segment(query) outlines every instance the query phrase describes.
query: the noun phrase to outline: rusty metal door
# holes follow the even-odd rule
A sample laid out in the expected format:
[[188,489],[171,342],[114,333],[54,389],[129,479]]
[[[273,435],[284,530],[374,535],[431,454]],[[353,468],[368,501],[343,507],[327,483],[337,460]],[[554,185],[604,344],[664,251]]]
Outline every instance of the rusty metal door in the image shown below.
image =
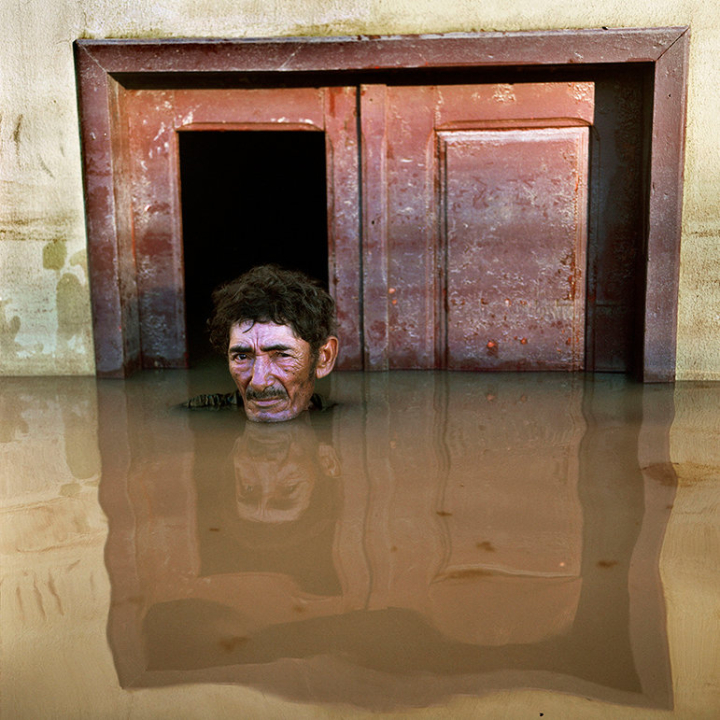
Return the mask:
[[[126,158],[131,227],[123,229],[134,245],[137,286],[121,289],[137,299],[142,367],[174,367],[186,365],[185,308],[177,133],[207,130],[302,130],[325,133],[328,189],[329,287],[337,302],[342,353],[339,366],[344,369],[435,368],[486,370],[581,369],[584,357],[586,218],[589,130],[593,109],[593,83],[539,83],[507,85],[393,86],[148,90],[129,90],[117,97],[118,112],[128,121],[120,157]],[[222,247],[207,247],[222,263]],[[362,139],[358,145],[358,107]]]
[[[126,229],[132,237],[137,273],[137,286],[123,291],[136,295],[140,322],[140,348],[143,367],[184,367],[187,362],[182,231],[180,205],[178,132],[205,131],[304,131],[325,133],[326,145],[330,290],[337,300],[339,329],[343,347],[340,368],[359,368],[362,362],[359,316],[359,247],[357,230],[359,221],[356,88],[315,88],[138,90],[122,93],[118,110],[128,121],[122,140],[127,146],[120,156],[128,158],[125,170],[130,179],[131,228]],[[222,247],[208,237],[208,252],[215,253],[219,264],[223,262]],[[282,213],[282,196],[278,194],[278,212]],[[298,242],[302,242],[302,228],[297,228]]]
[[585,317],[585,264],[587,237],[588,141],[593,114],[593,83],[539,83],[507,85],[464,85],[409,87],[370,85],[361,88],[365,362],[367,369],[406,368],[439,368],[485,370],[577,370],[583,368]]

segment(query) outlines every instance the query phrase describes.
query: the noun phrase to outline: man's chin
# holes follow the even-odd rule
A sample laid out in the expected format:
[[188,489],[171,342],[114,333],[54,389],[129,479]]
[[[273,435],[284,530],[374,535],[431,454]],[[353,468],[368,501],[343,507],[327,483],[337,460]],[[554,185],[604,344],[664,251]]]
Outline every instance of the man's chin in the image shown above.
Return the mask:
[[250,401],[245,403],[245,410],[248,420],[255,422],[280,422],[293,419],[302,413],[304,409],[299,409],[289,405],[285,399],[272,402],[264,401]]

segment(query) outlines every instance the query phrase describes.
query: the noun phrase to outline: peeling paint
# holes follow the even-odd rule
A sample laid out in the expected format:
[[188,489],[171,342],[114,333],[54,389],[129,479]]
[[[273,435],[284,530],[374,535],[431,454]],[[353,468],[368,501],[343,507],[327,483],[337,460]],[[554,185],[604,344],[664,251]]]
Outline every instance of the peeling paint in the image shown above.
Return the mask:
[[516,98],[513,86],[510,84],[497,84],[493,93],[493,99],[499,102],[504,103],[515,102]]

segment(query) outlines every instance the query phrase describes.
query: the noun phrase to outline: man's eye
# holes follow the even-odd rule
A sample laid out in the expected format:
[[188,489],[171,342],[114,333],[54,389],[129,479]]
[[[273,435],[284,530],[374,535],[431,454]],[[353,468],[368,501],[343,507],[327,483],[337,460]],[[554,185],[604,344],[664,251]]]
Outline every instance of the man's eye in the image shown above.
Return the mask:
[[243,353],[236,353],[231,356],[232,361],[242,361],[247,360],[248,356],[247,354]]

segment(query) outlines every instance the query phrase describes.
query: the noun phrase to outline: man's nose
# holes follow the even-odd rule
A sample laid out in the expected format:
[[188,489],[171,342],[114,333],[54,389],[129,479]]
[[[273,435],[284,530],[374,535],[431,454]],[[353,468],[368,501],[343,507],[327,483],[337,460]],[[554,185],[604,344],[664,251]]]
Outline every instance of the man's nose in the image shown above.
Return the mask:
[[262,390],[272,385],[273,381],[272,368],[269,358],[261,355],[256,357],[253,364],[252,373],[250,384],[254,389]]

